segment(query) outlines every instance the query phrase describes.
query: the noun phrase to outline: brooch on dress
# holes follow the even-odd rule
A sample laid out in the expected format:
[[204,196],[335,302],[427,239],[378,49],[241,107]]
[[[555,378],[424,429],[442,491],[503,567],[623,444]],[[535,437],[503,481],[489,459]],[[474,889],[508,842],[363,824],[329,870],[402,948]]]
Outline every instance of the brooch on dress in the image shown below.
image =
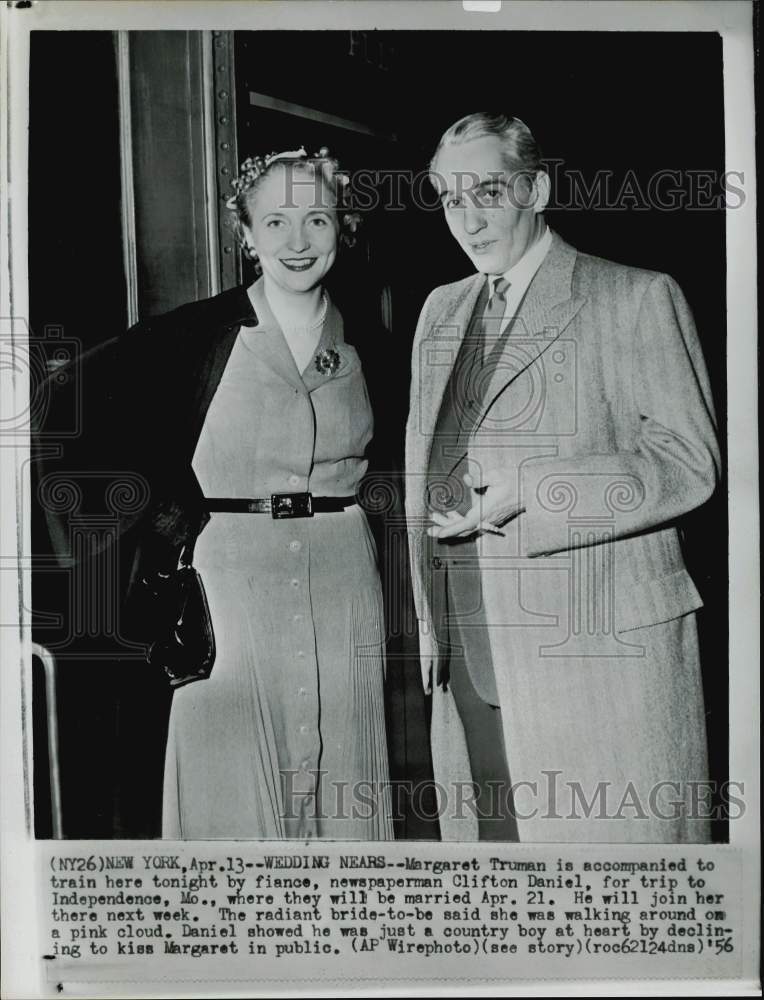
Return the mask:
[[315,366],[319,373],[329,376],[334,374],[339,368],[341,359],[339,353],[335,350],[330,348],[323,350],[316,355],[315,360]]

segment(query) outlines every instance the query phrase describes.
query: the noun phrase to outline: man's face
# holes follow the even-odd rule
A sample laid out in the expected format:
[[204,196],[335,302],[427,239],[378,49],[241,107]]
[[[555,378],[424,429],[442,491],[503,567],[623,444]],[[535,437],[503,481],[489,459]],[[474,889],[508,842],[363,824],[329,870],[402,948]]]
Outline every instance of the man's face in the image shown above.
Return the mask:
[[500,140],[494,136],[485,136],[462,143],[444,146],[438,155],[433,172],[433,179],[439,191],[447,223],[452,234],[477,269],[482,273],[496,275],[503,273],[515,264],[535,241],[542,228],[541,215],[546,199],[540,195],[535,179],[521,174],[510,175],[505,164]]

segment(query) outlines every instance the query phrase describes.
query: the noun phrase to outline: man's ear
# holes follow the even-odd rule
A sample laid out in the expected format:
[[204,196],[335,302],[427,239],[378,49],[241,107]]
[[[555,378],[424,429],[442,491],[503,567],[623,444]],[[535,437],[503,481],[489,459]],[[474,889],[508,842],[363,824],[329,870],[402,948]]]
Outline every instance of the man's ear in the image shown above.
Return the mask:
[[536,175],[533,187],[533,210],[535,214],[539,214],[544,211],[550,198],[551,190],[551,184],[549,176],[547,172],[543,170],[538,170]]

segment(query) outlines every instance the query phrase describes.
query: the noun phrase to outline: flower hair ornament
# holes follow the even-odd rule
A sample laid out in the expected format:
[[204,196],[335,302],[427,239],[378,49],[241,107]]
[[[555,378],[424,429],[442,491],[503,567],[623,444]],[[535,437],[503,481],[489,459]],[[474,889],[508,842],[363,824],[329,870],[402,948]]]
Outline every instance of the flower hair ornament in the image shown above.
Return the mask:
[[[244,211],[243,202],[248,192],[254,189],[259,179],[277,162],[309,165],[320,171],[322,175],[335,192],[341,227],[341,238],[346,245],[351,246],[355,244],[355,235],[361,220],[360,214],[349,209],[347,202],[348,188],[350,178],[346,172],[340,170],[338,160],[330,155],[328,147],[322,147],[310,157],[303,146],[295,150],[279,152],[272,152],[264,156],[249,157],[242,162],[238,175],[231,183],[234,193],[226,202],[226,207],[240,217]],[[243,249],[251,258],[256,260],[257,254],[244,243]]]

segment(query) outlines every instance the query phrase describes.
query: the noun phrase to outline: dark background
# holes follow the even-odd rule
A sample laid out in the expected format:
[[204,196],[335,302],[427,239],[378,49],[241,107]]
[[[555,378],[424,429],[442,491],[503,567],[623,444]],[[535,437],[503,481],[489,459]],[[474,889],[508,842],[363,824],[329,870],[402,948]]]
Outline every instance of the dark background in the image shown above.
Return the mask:
[[[423,172],[442,130],[465,113],[494,109],[519,116],[531,127],[554,171],[561,196],[548,210],[549,224],[581,251],[669,273],[679,281],[693,309],[712,379],[723,441],[726,437],[725,213],[692,178],[693,170],[721,177],[724,169],[722,45],[717,34],[609,32],[294,32],[238,32],[234,41],[238,157],[305,145],[311,153],[326,144],[348,169]],[[30,90],[30,292],[32,337],[43,343],[50,325],[92,347],[126,326],[126,295],[121,242],[117,89],[114,41],[111,32],[33,32]],[[69,644],[58,649],[64,831],[67,836],[156,836],[160,828],[162,756],[170,692],[138,659],[88,657],[88,644]],[[439,212],[415,206],[417,192],[433,198],[421,182],[413,190],[402,183],[400,211],[369,211],[356,255],[346,254],[333,271],[333,295],[387,303],[390,414],[377,415],[378,434],[388,435],[391,454],[401,454],[400,426],[407,402],[410,346],[419,309],[432,287],[471,274],[472,266],[453,241]],[[710,502],[685,520],[687,563],[707,605],[699,616],[713,778],[724,781],[728,768],[727,614],[727,493],[723,485]],[[391,644],[390,738],[393,776],[423,778],[429,774],[418,673],[409,636]],[[676,170],[685,205],[667,211],[641,204],[638,196],[609,207],[568,205],[566,180],[574,171],[591,184],[598,171],[611,171],[610,191],[616,194],[632,170],[641,191],[657,170]],[[33,583],[37,642],[55,646],[55,632],[39,614],[61,597],[42,560],[49,551],[44,526],[37,520],[32,537],[38,568]],[[37,835],[50,836],[40,674],[35,674]],[[361,132],[251,105],[252,91],[363,125]],[[401,837],[434,836],[433,826],[405,817],[399,827]],[[723,822],[714,835],[726,838]]]

